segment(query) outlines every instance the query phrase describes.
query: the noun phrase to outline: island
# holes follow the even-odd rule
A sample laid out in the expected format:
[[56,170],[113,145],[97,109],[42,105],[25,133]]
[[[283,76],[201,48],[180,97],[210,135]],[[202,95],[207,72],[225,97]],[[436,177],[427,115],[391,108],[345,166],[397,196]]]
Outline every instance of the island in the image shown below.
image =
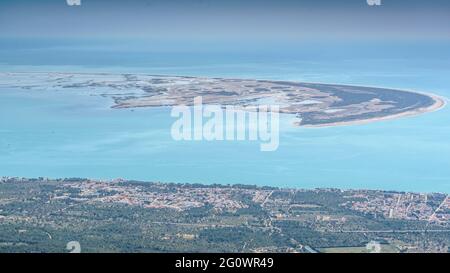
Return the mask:
[[281,113],[297,115],[296,126],[317,127],[365,123],[375,121],[416,115],[437,110],[445,106],[445,99],[436,95],[385,88],[316,83],[309,83],[247,79],[234,79],[133,74],[89,73],[0,73],[0,88],[19,88],[33,90],[50,90],[61,91],[80,90],[87,91],[91,95],[96,95],[111,98],[114,103],[113,108],[162,107],[181,105],[193,106],[194,98],[201,96],[204,104],[226,106],[230,105],[248,111],[254,111],[258,105],[279,105]]

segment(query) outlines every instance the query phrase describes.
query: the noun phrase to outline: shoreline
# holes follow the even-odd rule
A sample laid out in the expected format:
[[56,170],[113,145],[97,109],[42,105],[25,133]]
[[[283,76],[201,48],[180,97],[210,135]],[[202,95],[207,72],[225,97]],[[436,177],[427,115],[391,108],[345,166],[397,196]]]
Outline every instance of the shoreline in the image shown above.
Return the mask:
[[423,108],[419,108],[415,110],[382,117],[378,117],[366,119],[351,121],[346,121],[330,123],[314,125],[302,125],[298,123],[294,123],[294,126],[298,127],[311,128],[320,128],[333,127],[344,126],[363,125],[375,122],[381,121],[394,120],[402,118],[419,116],[423,114],[435,112],[443,109],[448,105],[448,100],[444,97],[429,93],[424,93],[414,92],[416,93],[425,95],[431,97],[435,102],[434,104],[428,107]]
[[312,187],[278,186],[238,183],[231,183],[227,184],[219,183],[212,183],[212,184],[197,182],[199,183],[191,182],[169,182],[118,178],[104,179],[86,178],[58,178],[44,177],[34,178],[11,176],[0,176],[0,183],[7,183],[6,180],[14,180],[15,183],[20,183],[21,181],[42,182],[48,181],[63,182],[70,182],[70,181],[102,183],[134,183],[138,184],[143,183],[153,184],[172,185],[183,187],[219,188],[230,188],[243,189],[254,188],[260,190],[265,190],[269,191],[273,190],[292,191],[318,191],[316,190],[324,191],[328,190],[333,191],[359,191],[378,192],[391,193],[414,194],[441,194],[450,196],[450,192],[436,191],[422,191],[390,189],[372,188],[348,188],[344,187],[340,188],[336,187]]
[[[248,79],[250,78],[220,77],[191,76],[143,73],[97,72],[59,72],[39,71],[27,72],[23,71],[21,72],[0,72],[0,74],[48,74],[71,75],[100,75],[107,76],[136,75],[156,77],[190,78],[203,79],[237,80],[251,80],[263,82],[278,83],[282,83],[286,82],[302,84],[318,84],[326,86],[342,86],[349,87],[372,88],[388,89],[393,91],[406,92],[426,96],[434,100],[434,104],[427,107],[423,107],[400,113],[370,118],[315,124],[301,124],[301,122],[294,122],[293,127],[316,128],[320,128],[342,126],[362,125],[380,121],[391,120],[408,117],[413,117],[430,112],[434,112],[445,108],[448,102],[448,99],[442,96],[431,93],[412,90],[394,88],[382,86],[356,85],[345,83],[306,82],[294,80],[271,80],[256,78]],[[171,106],[169,105],[148,105],[137,103],[122,103],[113,98],[110,108],[115,109],[151,108],[157,108]],[[293,112],[289,112],[281,110],[279,114],[284,114],[296,116],[297,114]]]

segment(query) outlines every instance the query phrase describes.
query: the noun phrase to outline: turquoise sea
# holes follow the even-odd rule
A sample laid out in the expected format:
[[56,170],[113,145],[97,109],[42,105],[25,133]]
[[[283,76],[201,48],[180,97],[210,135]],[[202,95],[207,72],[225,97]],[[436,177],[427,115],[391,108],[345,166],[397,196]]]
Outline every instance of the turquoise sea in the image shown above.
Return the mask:
[[[87,96],[83,93],[18,90],[0,87],[0,175],[28,177],[81,177],[101,179],[125,178],[149,181],[233,184],[237,183],[304,188],[323,187],[377,189],[423,192],[450,192],[450,107],[424,115],[361,125],[310,129],[291,127],[289,116],[283,118],[279,149],[275,152],[261,152],[257,142],[178,142],[171,139],[170,128],[174,121],[168,108],[142,109],[111,109],[112,100],[95,96]],[[317,58],[258,56],[246,58],[231,54],[201,57],[167,54],[144,58],[148,62],[136,62],[132,57],[122,61],[114,59],[110,62],[92,57],[90,63],[83,63],[84,56],[61,64],[56,56],[45,62],[38,58],[26,63],[4,57],[0,65],[0,71],[53,71],[135,73],[286,80],[378,86],[427,92],[450,97],[450,50],[446,56],[409,58],[400,54],[398,58],[379,55],[366,57],[362,53],[353,59],[342,56],[331,59],[324,56]]]

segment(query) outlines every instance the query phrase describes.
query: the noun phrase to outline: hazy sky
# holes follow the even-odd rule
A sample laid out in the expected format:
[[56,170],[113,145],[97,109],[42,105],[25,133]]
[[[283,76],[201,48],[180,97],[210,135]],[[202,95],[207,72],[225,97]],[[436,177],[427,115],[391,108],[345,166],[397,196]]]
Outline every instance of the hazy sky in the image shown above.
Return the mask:
[[137,38],[163,42],[178,41],[201,41],[256,42],[263,41],[296,42],[327,39],[381,41],[385,39],[402,40],[406,39],[427,40],[450,40],[450,0],[382,0],[382,6],[374,7],[367,5],[366,0],[175,0],[82,0],[81,7],[69,7],[64,0],[0,0],[0,38],[30,37],[53,38]]

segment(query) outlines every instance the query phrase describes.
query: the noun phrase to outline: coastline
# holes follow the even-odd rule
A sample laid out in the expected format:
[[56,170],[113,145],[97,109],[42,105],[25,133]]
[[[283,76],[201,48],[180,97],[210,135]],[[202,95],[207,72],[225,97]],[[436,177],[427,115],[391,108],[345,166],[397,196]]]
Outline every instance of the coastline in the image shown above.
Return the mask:
[[332,187],[312,187],[280,186],[262,185],[258,184],[232,183],[225,184],[223,183],[211,183],[213,184],[198,182],[177,182],[142,180],[119,178],[112,179],[84,178],[69,178],[71,177],[61,178],[43,177],[35,178],[11,176],[0,176],[0,184],[10,180],[13,180],[17,182],[23,181],[42,182],[48,181],[65,182],[76,181],[81,182],[114,184],[117,183],[124,183],[139,184],[144,183],[150,185],[155,184],[160,185],[196,188],[194,187],[207,188],[238,189],[253,189],[270,191],[274,190],[307,192],[320,191],[363,192],[380,192],[398,194],[441,194],[450,196],[450,192],[438,191],[425,191],[403,190],[394,189],[372,188]]
[[[354,85],[338,83],[307,82],[292,80],[285,81],[279,80],[269,80],[257,78],[252,79],[246,78],[238,78],[232,77],[228,78],[224,77],[216,77],[212,78],[201,76],[197,77],[189,76],[140,73],[131,73],[134,75],[179,78],[211,79],[230,80],[234,80],[238,81],[245,80],[252,80],[260,82],[281,83],[288,82],[298,84],[318,84],[326,86],[343,86],[350,87],[390,89],[397,91],[423,95],[433,99],[435,103],[427,107],[418,108],[405,112],[370,118],[315,124],[301,124],[301,122],[294,122],[293,127],[318,128],[340,126],[362,125],[374,122],[397,119],[400,118],[417,116],[425,113],[437,111],[445,107],[447,104],[448,98],[430,93],[421,92],[413,90],[400,89],[396,88],[364,85]],[[110,108],[115,109],[150,108],[167,107],[168,105],[147,104],[140,101],[140,98],[137,97],[135,102],[120,101],[118,98],[112,98],[113,102]],[[91,72],[0,72],[4,74],[48,74],[71,75],[97,75],[110,76],[131,75],[127,73],[95,72],[89,73]],[[279,110],[281,114],[297,115],[295,112]]]
[[444,97],[429,93],[423,93],[415,92],[413,93],[422,94],[431,97],[435,102],[434,104],[428,107],[423,108],[419,108],[413,111],[409,111],[402,113],[382,117],[378,117],[353,121],[349,121],[329,123],[316,125],[302,125],[297,122],[293,126],[308,128],[321,128],[342,126],[363,125],[371,123],[380,121],[393,120],[401,118],[412,117],[427,113],[430,113],[438,111],[446,107],[448,103],[448,99]]

